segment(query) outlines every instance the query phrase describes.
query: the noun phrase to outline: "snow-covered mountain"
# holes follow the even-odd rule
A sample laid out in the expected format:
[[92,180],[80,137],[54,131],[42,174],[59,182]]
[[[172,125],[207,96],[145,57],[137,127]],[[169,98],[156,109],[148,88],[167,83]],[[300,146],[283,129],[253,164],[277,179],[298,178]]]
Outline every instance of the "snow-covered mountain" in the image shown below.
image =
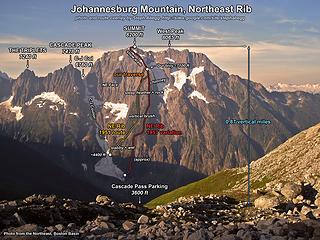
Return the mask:
[[302,85],[295,84],[291,84],[277,83],[279,84],[271,85],[270,85],[268,89],[269,91],[286,92],[292,92],[301,91],[315,94],[316,93],[320,93],[320,84],[309,84],[311,83],[305,84],[300,84]]
[[[15,81],[0,77],[0,134],[10,136],[18,141],[34,146],[38,151],[52,159],[54,163],[75,175],[83,176],[95,184],[105,188],[111,186],[105,181],[145,181],[158,180],[169,185],[173,188],[223,169],[245,165],[247,161],[247,126],[242,124],[226,125],[226,119],[247,119],[247,80],[223,71],[208,58],[205,54],[171,49],[159,52],[145,51],[138,49],[128,54],[128,48],[115,51],[109,51],[97,60],[86,77],[82,78],[80,71],[69,65],[39,78],[33,71],[25,70]],[[267,126],[251,126],[251,160],[257,159],[273,149],[298,132],[320,122],[320,112],[315,110],[320,106],[320,95],[303,92],[269,92],[263,85],[252,82],[251,101],[252,119],[265,119],[272,123]],[[181,134],[148,135],[144,126],[148,123],[162,123],[168,132],[181,132]],[[112,135],[100,136],[99,130],[106,129],[109,123],[125,124],[126,135]],[[150,159],[148,163],[134,162],[129,164],[133,157]],[[105,154],[99,157],[90,155],[96,152]],[[129,74],[143,73],[144,75],[133,77]],[[174,63],[178,65],[173,67],[162,67]],[[133,60],[132,55],[139,56],[139,60]],[[123,148],[132,146],[134,151]],[[189,67],[176,67],[180,64]],[[150,117],[139,117],[146,115]]]

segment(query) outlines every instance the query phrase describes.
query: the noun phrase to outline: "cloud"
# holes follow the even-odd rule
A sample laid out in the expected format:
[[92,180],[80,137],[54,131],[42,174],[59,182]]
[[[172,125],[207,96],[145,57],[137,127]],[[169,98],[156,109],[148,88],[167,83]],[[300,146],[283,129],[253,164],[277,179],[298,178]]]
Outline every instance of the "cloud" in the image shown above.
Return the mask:
[[308,28],[304,31],[311,33],[320,33],[320,30],[319,29],[312,26]]
[[202,25],[200,28],[200,30],[204,31],[205,32],[211,33],[218,34],[218,31],[215,29],[211,27],[212,28],[207,27]]
[[22,36],[12,35],[3,35],[5,36],[0,36],[0,44],[21,45],[47,45],[47,43],[43,41],[38,39],[30,38]]
[[229,40],[233,40],[235,38],[235,34],[233,33],[224,32],[212,27],[208,27],[204,25],[200,25],[198,29],[199,30],[201,30],[197,33],[188,33],[188,36],[190,40],[215,41],[222,43],[222,42],[226,44],[230,43]]
[[[297,39],[294,44],[282,44],[270,42],[262,41],[253,42],[252,45],[255,49],[256,54],[263,54],[272,52],[272,53],[285,55],[290,56],[296,55],[307,56],[305,57],[311,56],[315,54],[320,54],[320,48],[316,48],[313,46],[316,46],[320,44],[320,42],[315,39],[311,38],[308,40],[303,39],[305,38],[297,38]],[[291,59],[294,60],[296,59]]]
[[201,34],[202,35],[192,34],[188,34],[189,39],[192,40],[207,40],[220,41],[224,39],[223,37],[219,37],[209,36]]
[[283,17],[281,18],[276,20],[275,23],[280,24],[299,24],[304,22],[305,21],[300,19],[296,19]]

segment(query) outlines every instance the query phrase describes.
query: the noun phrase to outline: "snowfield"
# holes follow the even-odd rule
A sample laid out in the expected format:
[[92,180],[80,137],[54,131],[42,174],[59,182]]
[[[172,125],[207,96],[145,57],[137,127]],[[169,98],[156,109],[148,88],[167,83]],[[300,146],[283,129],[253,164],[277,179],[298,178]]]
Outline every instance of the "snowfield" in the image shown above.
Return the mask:
[[96,139],[103,152],[105,152],[108,154],[107,156],[102,158],[96,163],[94,167],[94,171],[103,175],[107,176],[111,176],[116,178],[122,181],[124,181],[124,175],[123,171],[114,164],[111,156],[109,156],[109,149],[108,143],[106,139],[102,139],[99,134],[98,127],[96,130]]
[[170,74],[175,78],[174,85],[179,91],[181,90],[183,85],[185,84],[187,79],[186,74],[186,73],[180,70],[173,72]]
[[189,96],[189,98],[194,99],[195,97],[199,99],[204,101],[205,103],[209,103],[209,101],[207,101],[207,99],[202,95],[203,94],[198,91],[193,91]]
[[196,75],[204,71],[204,66],[200,66],[200,67],[193,68],[188,78],[189,79],[190,79],[192,85],[196,86]]
[[55,111],[58,111],[60,109],[55,105],[50,105],[49,108]]
[[120,119],[125,119],[127,115],[129,108],[128,110],[128,105],[124,103],[119,103],[105,102],[104,104],[104,108],[108,109],[112,109],[111,110],[110,112],[116,116],[115,122],[116,121]]
[[164,90],[163,99],[166,104],[167,102],[167,100],[169,93],[173,91],[173,89],[172,89],[167,86],[164,88]]
[[185,84],[187,79],[189,79],[190,80],[192,85],[196,86],[196,75],[204,71],[204,66],[199,66],[201,67],[197,67],[193,68],[189,76],[186,76],[186,73],[180,70],[176,71],[171,73],[171,75],[175,78],[174,85],[175,86],[177,87],[179,91],[181,90],[183,85]]
[[64,106],[64,107],[66,106],[66,102],[61,98],[54,92],[43,92],[39,95],[37,95],[31,99],[31,100],[25,103],[25,104],[29,106],[30,105],[36,100],[39,99],[51,101],[53,103],[59,104]]
[[165,57],[165,59],[169,61],[174,63],[176,61],[168,57]]
[[95,172],[102,174],[102,175],[114,177],[122,181],[124,181],[123,173],[113,162],[112,158],[110,157],[104,157],[95,164],[94,168]]
[[69,112],[69,115],[71,115],[79,117],[79,114],[76,112]]
[[17,122],[18,121],[21,120],[24,116],[21,111],[22,109],[22,107],[18,106],[12,106],[12,104],[13,96],[10,97],[10,98],[5,101],[0,103],[0,106],[4,106],[8,109],[13,113],[15,113],[16,117]]

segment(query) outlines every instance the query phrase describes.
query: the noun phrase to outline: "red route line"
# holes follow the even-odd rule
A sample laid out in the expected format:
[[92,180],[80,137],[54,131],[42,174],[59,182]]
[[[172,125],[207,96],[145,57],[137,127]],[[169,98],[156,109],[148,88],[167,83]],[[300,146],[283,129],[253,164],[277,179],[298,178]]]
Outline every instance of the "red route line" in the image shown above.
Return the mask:
[[[134,134],[132,140],[132,146],[134,146],[136,137],[137,137],[143,134],[145,130],[145,126],[146,118],[143,118],[143,126],[142,130],[138,133]],[[131,158],[130,158],[127,171],[129,172],[127,173],[131,173],[133,167],[132,167],[135,155],[135,148],[131,153]],[[139,54],[134,51],[132,45],[129,49],[129,51],[133,53],[137,58],[139,58],[142,63],[143,63],[145,70],[147,69],[147,66],[143,59]],[[151,97],[149,93],[148,96],[148,104],[147,106],[144,114],[147,114],[149,110],[151,103]],[[151,86],[151,82],[150,77],[149,70],[147,70],[148,88],[148,92],[150,92]]]

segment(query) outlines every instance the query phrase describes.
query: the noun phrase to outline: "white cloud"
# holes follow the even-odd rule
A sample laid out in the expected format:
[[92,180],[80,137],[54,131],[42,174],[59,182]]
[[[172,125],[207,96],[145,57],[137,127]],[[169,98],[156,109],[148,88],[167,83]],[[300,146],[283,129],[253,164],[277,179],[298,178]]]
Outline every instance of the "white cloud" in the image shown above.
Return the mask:
[[286,45],[267,42],[261,41],[259,41],[252,44],[253,48],[253,53],[256,54],[267,54],[265,53],[279,54],[278,57],[281,56],[291,56],[296,55],[298,54],[302,56],[316,53],[320,53],[320,49],[314,48],[314,45],[310,44],[309,47],[302,46],[296,45]]
[[304,20],[289,18],[283,17],[281,18],[276,20],[275,23],[282,24],[296,24],[303,23],[304,21]]
[[235,38],[235,33],[232,33],[221,31],[215,28],[206,26],[204,25],[200,25],[199,27],[200,33],[196,34],[192,33],[188,33],[189,39],[192,40],[201,40],[220,41],[224,41],[231,40]]
[[312,26],[308,28],[304,31],[311,33],[320,33],[320,30],[319,29]]
[[27,37],[14,35],[5,35],[0,37],[0,44],[5,44],[16,45],[14,44],[21,45],[47,45],[47,43],[41,40]]
[[218,32],[215,28],[209,27],[211,28],[202,25],[200,28],[200,30],[204,31],[205,32],[211,33],[218,34]]
[[220,41],[224,39],[222,37],[218,37],[203,35],[204,34],[199,35],[195,34],[188,34],[188,38],[191,40],[205,40]]

